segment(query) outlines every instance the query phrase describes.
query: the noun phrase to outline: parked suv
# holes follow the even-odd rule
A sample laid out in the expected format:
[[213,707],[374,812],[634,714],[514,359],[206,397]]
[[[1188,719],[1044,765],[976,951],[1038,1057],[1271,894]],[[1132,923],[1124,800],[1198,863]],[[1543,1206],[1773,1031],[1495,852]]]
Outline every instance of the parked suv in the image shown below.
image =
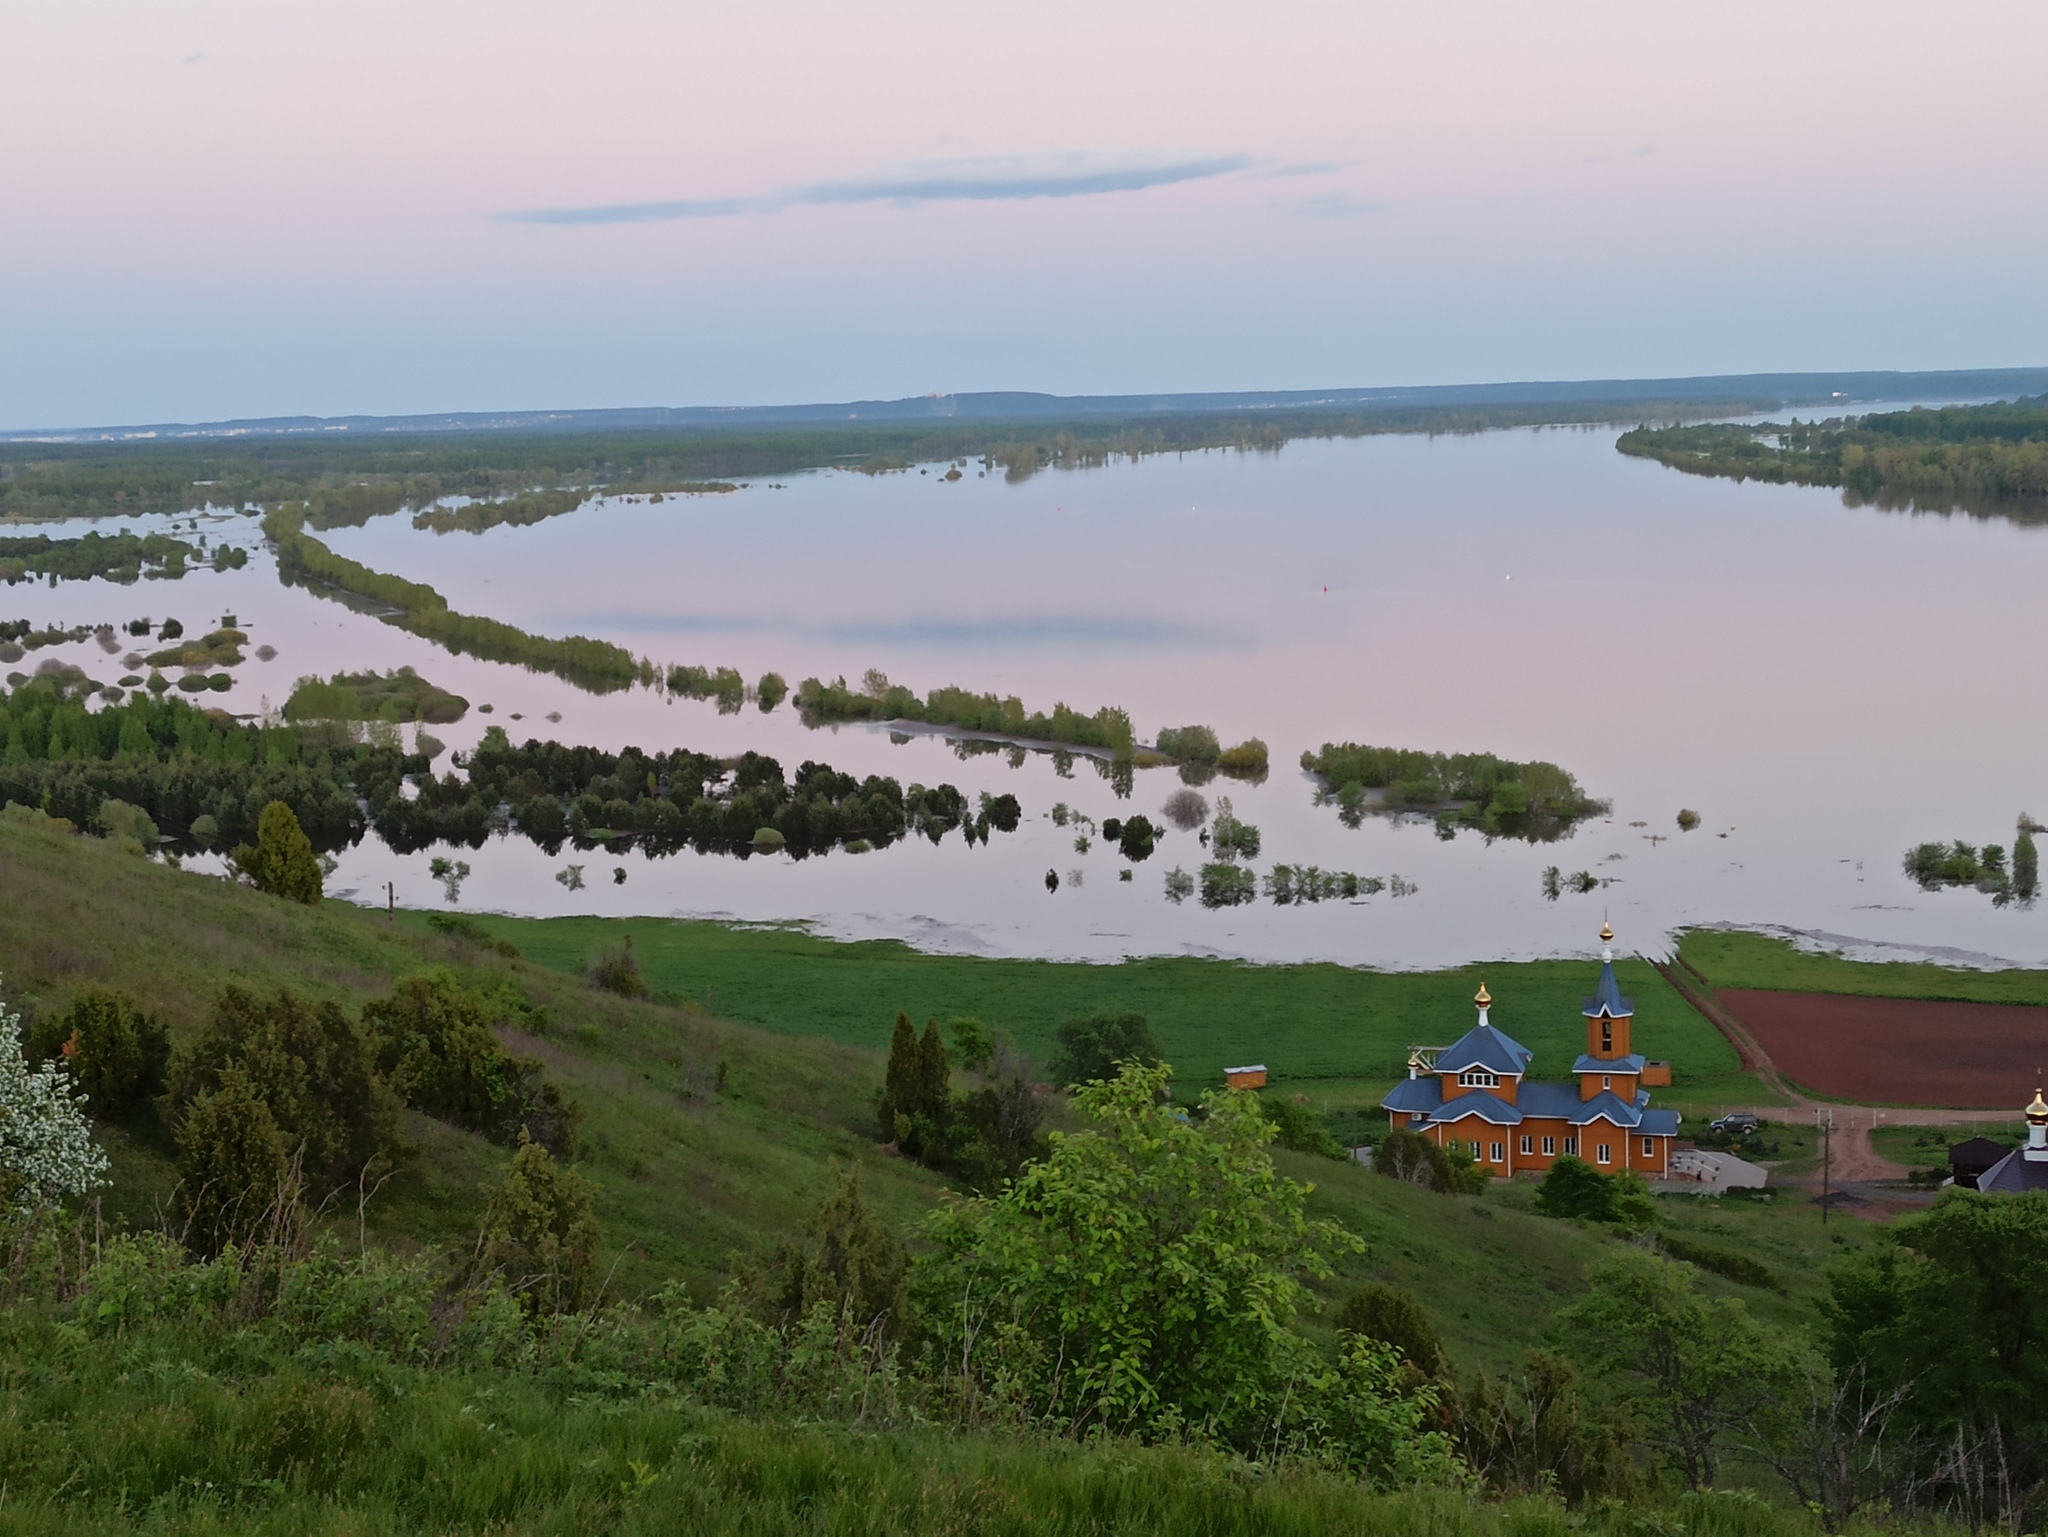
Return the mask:
[[1710,1122],[1710,1129],[1718,1133],[1740,1135],[1748,1135],[1760,1131],[1762,1123],[1760,1117],[1754,1113],[1737,1111],[1726,1114]]

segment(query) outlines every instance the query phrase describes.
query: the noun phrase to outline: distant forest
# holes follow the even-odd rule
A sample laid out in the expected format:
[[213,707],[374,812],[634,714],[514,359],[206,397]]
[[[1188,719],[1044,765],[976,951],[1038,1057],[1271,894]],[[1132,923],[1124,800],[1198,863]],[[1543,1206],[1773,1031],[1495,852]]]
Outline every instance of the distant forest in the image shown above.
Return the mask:
[[450,532],[562,511],[560,493],[695,494],[724,489],[720,482],[833,466],[883,474],[919,463],[959,462],[1018,481],[1047,468],[1078,468],[1152,455],[1223,449],[1271,452],[1293,439],[1405,433],[1467,433],[1518,426],[1610,424],[1742,413],[1771,408],[1777,399],[1664,402],[1632,401],[1384,408],[1355,411],[1304,409],[1015,422],[960,420],[556,433],[393,434],[128,443],[0,443],[0,519],[26,521],[305,503],[305,524],[316,530],[356,525],[407,509],[423,513],[448,496],[513,506],[426,517],[421,525]]
[[1911,410],[1807,423],[1641,427],[1622,435],[1616,446],[1622,453],[1649,458],[1687,473],[1841,488],[1848,505],[1935,512],[1959,511],[2026,522],[2048,522],[2048,395],[1984,405]]

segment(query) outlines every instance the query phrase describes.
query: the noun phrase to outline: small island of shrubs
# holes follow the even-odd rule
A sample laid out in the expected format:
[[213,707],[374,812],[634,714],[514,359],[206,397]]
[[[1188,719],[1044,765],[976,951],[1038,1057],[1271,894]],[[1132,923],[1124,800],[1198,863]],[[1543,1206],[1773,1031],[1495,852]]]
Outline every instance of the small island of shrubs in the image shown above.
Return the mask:
[[408,666],[380,675],[376,673],[341,674],[325,681],[311,676],[299,679],[284,707],[285,719],[294,723],[313,720],[414,722],[445,725],[461,720],[468,710],[470,702],[419,677],[413,668]]
[[1570,773],[1547,761],[1514,762],[1488,754],[1447,754],[1326,742],[1319,751],[1302,753],[1301,768],[1322,781],[1318,799],[1336,803],[1345,826],[1358,827],[1368,812],[1434,812],[1439,837],[1450,838],[1467,827],[1487,835],[1546,842],[1566,835],[1581,818],[1606,813],[1607,803],[1587,796]]

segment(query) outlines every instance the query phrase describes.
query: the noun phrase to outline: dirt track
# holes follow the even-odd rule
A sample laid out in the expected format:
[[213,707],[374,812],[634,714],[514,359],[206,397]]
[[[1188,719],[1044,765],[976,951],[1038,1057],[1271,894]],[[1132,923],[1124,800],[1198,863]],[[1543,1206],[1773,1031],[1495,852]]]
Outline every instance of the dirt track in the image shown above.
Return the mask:
[[1813,1093],[1864,1104],[1981,1109],[2015,1114],[2032,1094],[2039,1070],[2048,1066],[2048,1009],[2042,1008],[1722,988],[1715,996],[1720,1006],[1735,1017],[1785,1076]]

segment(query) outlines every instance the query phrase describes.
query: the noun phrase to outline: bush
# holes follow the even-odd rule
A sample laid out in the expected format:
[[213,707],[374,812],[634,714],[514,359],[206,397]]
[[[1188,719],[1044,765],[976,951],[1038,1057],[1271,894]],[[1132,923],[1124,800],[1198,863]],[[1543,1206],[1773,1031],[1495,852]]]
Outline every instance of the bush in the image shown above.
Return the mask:
[[784,678],[778,673],[772,671],[763,675],[756,686],[757,704],[762,713],[772,712],[789,693],[789,686]]
[[[284,1140],[285,1152],[301,1156],[305,1180],[318,1197],[355,1180],[374,1160],[397,1152],[397,1102],[375,1073],[371,1051],[355,1025],[332,1003],[313,1004],[283,989],[267,1001],[233,985],[224,991],[206,1031],[174,1065],[165,1101],[166,1117],[183,1154],[194,1108],[203,1097],[223,1092],[231,1073],[246,1092],[260,1101]],[[251,1119],[237,1110],[238,1126]]]
[[625,935],[621,946],[603,951],[590,965],[591,982],[601,990],[626,998],[645,998],[651,996],[651,989],[643,977],[640,963],[633,949],[630,935]]
[[1335,1317],[1336,1328],[1383,1342],[1399,1349],[1407,1361],[1426,1378],[1439,1378],[1448,1374],[1449,1363],[1429,1314],[1409,1291],[1390,1283],[1369,1281],[1347,1298]]
[[282,801],[272,801],[264,807],[259,820],[257,845],[236,847],[229,859],[233,868],[261,891],[310,906],[322,899],[322,871],[309,839],[292,809]]
[[1485,1190],[1489,1177],[1461,1150],[1446,1149],[1420,1133],[1405,1129],[1391,1130],[1374,1151],[1373,1166],[1377,1174],[1422,1186],[1441,1194],[1472,1194]]
[[[1782,1280],[1767,1267],[1750,1255],[1719,1250],[1696,1244],[1675,1234],[1659,1233],[1657,1240],[1659,1247],[1670,1256],[1739,1283],[1783,1293],[1786,1289]],[[1934,1175],[1936,1184],[1943,1177],[1941,1169],[1921,1171]]]
[[1135,1062],[1148,1068],[1164,1060],[1146,1016],[1135,1013],[1102,1014],[1066,1021],[1054,1032],[1058,1050],[1048,1068],[1055,1081],[1070,1086],[1114,1079],[1124,1062]]
[[1114,837],[1124,858],[1134,863],[1143,861],[1153,853],[1159,830],[1141,813],[1126,820],[1115,834],[1109,833],[1109,824],[1104,824],[1105,837]]
[[104,1184],[108,1159],[95,1142],[70,1084],[51,1062],[32,1070],[22,1050],[19,1014],[0,1005],[0,1211],[31,1211],[57,1205]]
[[389,997],[365,1004],[361,1021],[386,1084],[405,1104],[509,1145],[525,1135],[562,1157],[575,1153],[577,1115],[537,1059],[513,1056],[497,1038],[479,1001],[443,971],[403,979]]
[[1214,821],[1210,833],[1210,847],[1220,861],[1231,862],[1239,858],[1254,859],[1260,855],[1262,841],[1259,828],[1238,820],[1228,796],[1218,799]]
[[1536,1210],[1550,1217],[1582,1219],[1636,1229],[1654,1225],[1658,1217],[1655,1204],[1640,1176],[1632,1171],[1606,1175],[1580,1157],[1566,1155],[1556,1159],[1537,1189]]
[[1164,728],[1158,734],[1156,745],[1160,754],[1177,762],[1200,764],[1216,764],[1221,752],[1219,739],[1212,728],[1200,724],[1177,728]]
[[1214,908],[1247,904],[1256,900],[1259,888],[1258,878],[1253,871],[1230,863],[1212,862],[1202,866],[1200,874],[1200,899],[1204,907]]
[[294,1153],[264,1097],[239,1065],[227,1064],[207,1087],[193,1096],[176,1123],[180,1194],[184,1218],[183,1241],[194,1253],[211,1258],[231,1245],[248,1247],[283,1217],[296,1218],[300,1195],[294,1176]]
[[65,1013],[40,1019],[31,1033],[29,1047],[31,1061],[61,1061],[72,1083],[87,1096],[88,1110],[98,1119],[118,1119],[141,1109],[164,1088],[170,1050],[168,1033],[160,1020],[139,1011],[128,996],[95,986],[82,990]]
[[1700,824],[1701,818],[1698,812],[1688,808],[1682,808],[1677,814],[1676,822],[1681,831],[1690,831],[1696,829]]
[[1349,1155],[1331,1134],[1322,1116],[1303,1100],[1274,1094],[1257,1095],[1263,1112],[1275,1127],[1277,1144],[1291,1150],[1343,1160]]
[[1219,771],[1228,776],[1245,779],[1263,779],[1269,771],[1269,754],[1267,746],[1262,740],[1255,737],[1223,751],[1215,761]]
[[1181,831],[1192,832],[1208,820],[1209,806],[1207,800],[1196,790],[1184,787],[1171,793],[1164,803],[1163,814],[1168,822]]
[[504,1184],[493,1196],[478,1257],[470,1272],[472,1281],[495,1277],[532,1314],[551,1315],[580,1311],[591,1302],[596,1290],[601,1230],[591,1208],[591,1188],[576,1169],[559,1164],[545,1146],[522,1137]]
[[1164,888],[1167,899],[1175,905],[1181,904],[1195,889],[1195,879],[1182,868],[1177,867],[1167,873],[1164,880]]

